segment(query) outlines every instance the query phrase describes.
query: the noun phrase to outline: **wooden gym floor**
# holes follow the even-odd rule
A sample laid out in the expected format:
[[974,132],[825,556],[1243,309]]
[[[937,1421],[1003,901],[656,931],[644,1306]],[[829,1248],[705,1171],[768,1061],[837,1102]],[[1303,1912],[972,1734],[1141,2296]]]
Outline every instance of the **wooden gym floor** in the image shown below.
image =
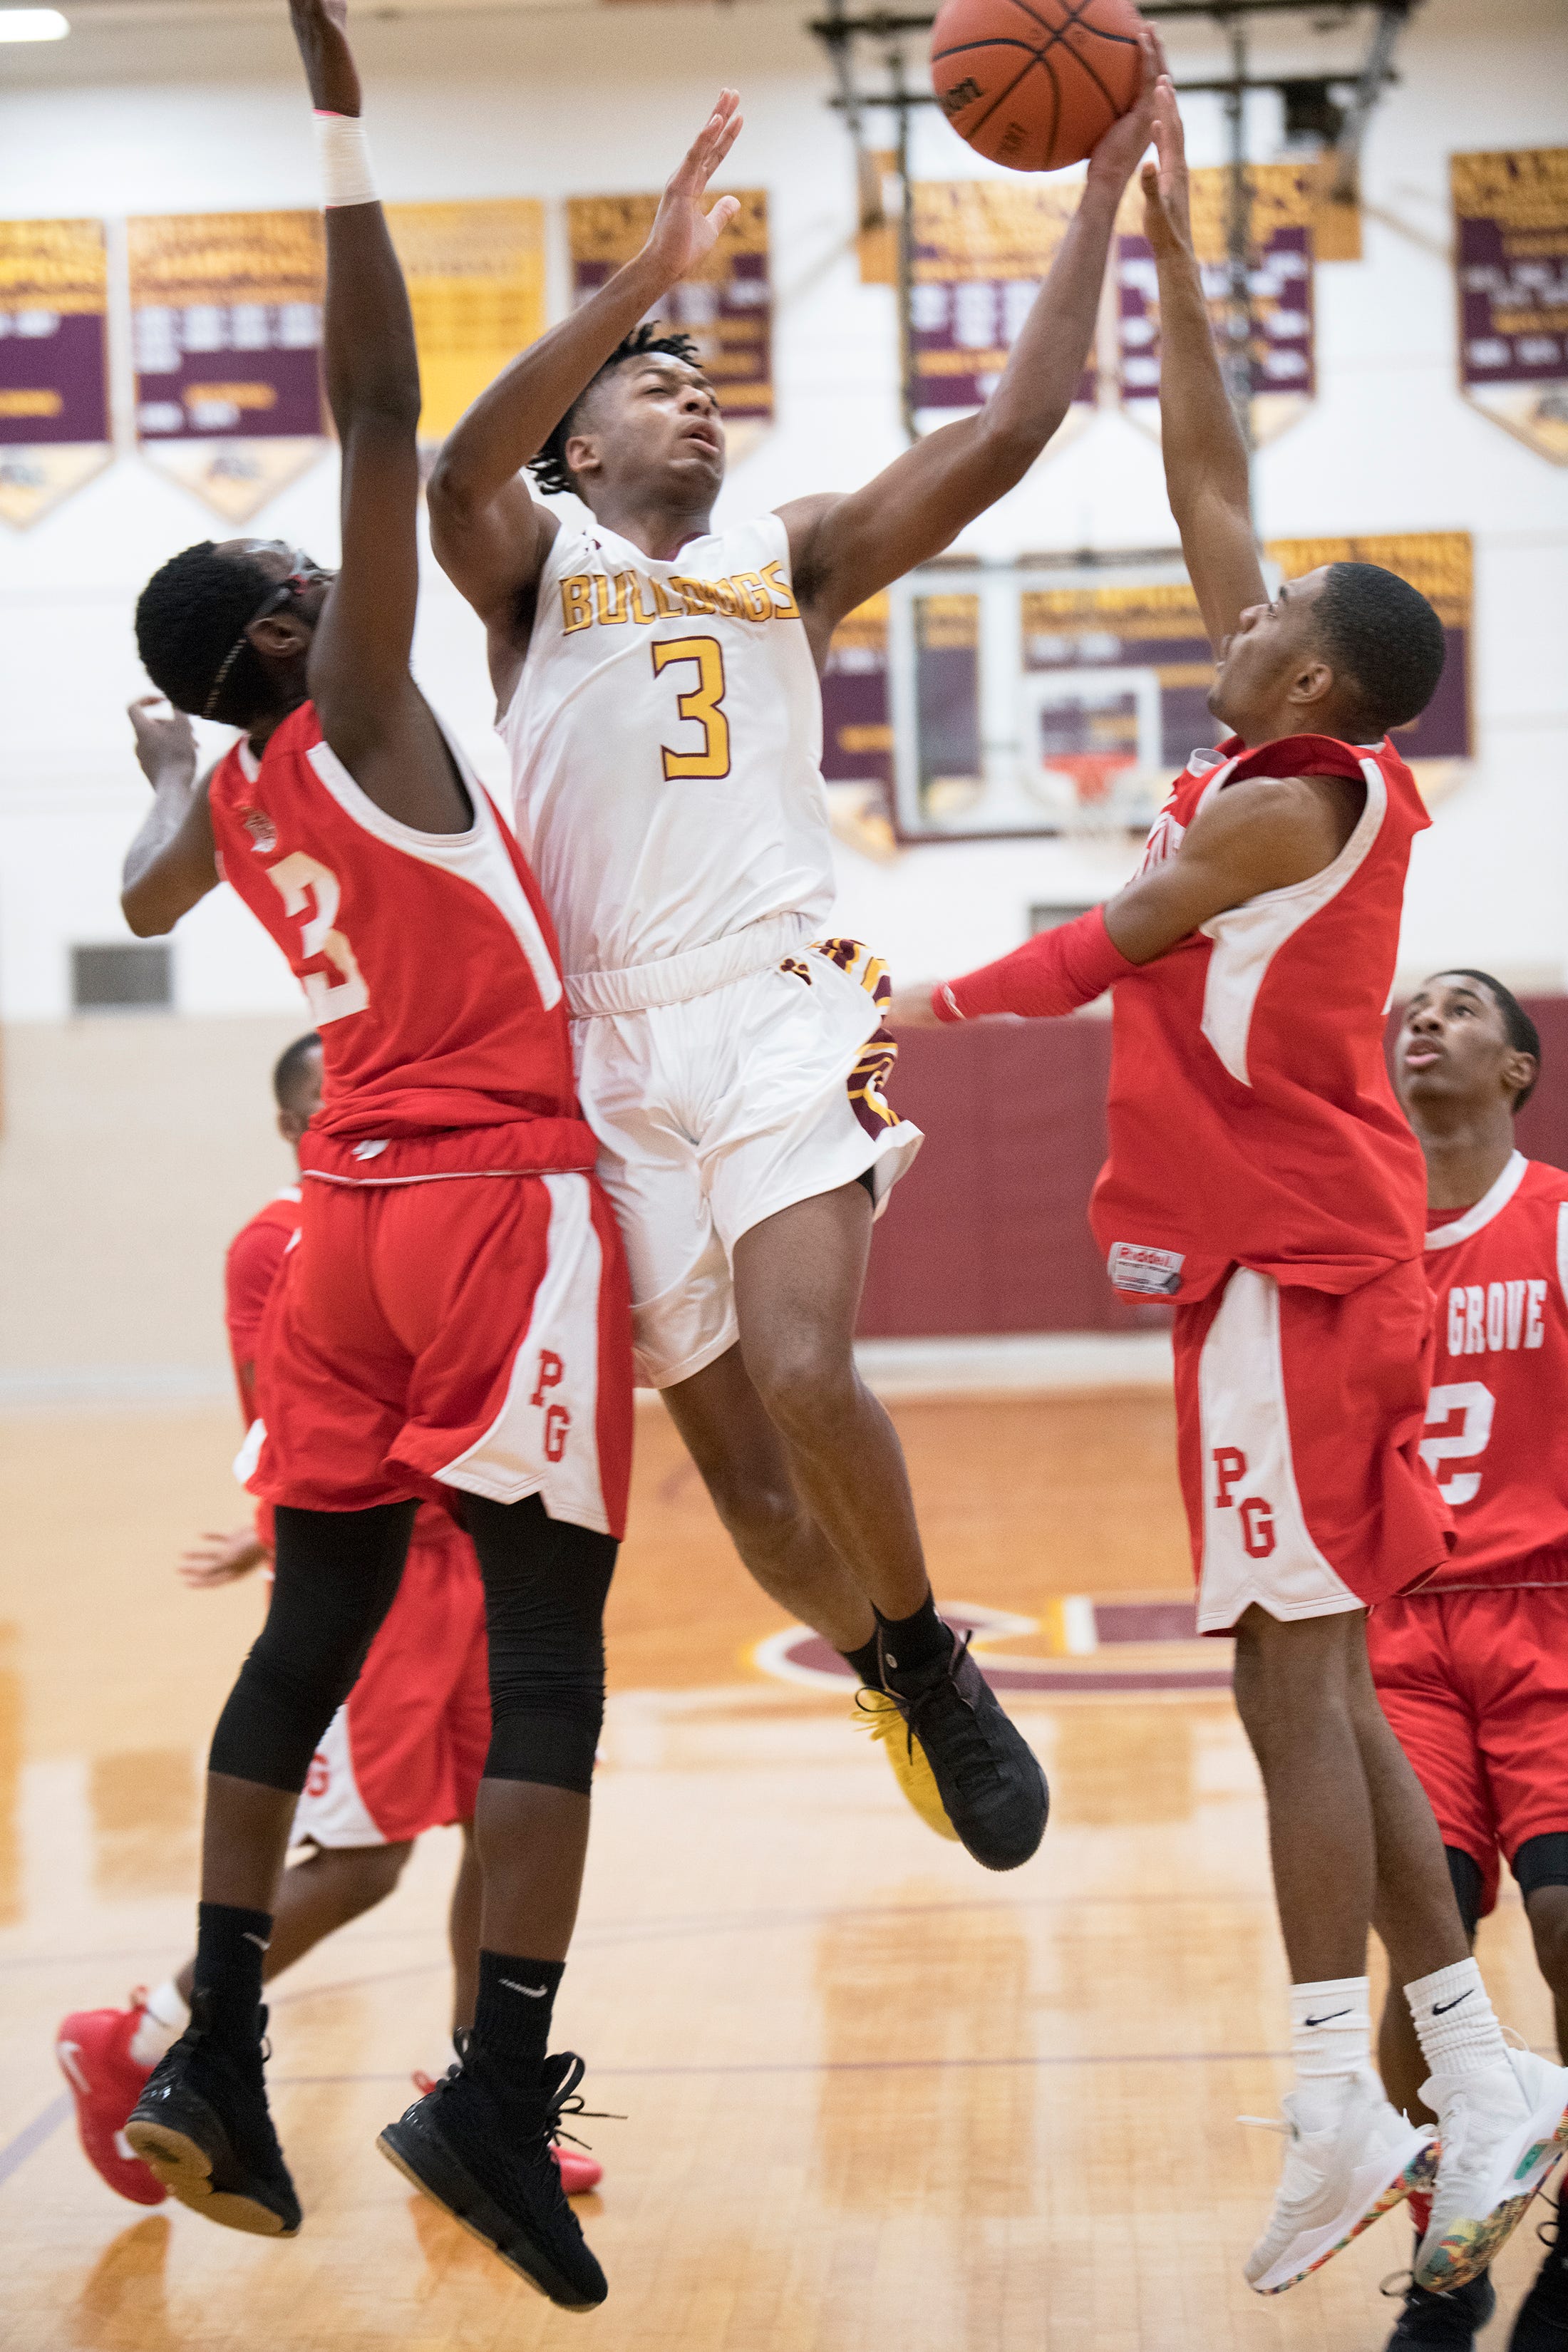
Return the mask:
[[[612,1692],[584,1919],[559,2015],[562,2040],[589,2057],[589,2100],[625,2117],[586,2126],[607,2173],[584,2221],[612,2280],[611,2301],[588,2319],[555,2313],[422,2200],[374,2153],[375,2130],[405,2103],[410,2068],[441,2063],[447,1987],[443,1920],[454,1833],[426,1838],[392,1901],[310,1957],[275,1989],[273,2101],[308,2215],[299,2241],[276,2246],[218,2231],[174,2205],[148,2214],[115,2200],[80,2158],[49,2046],[58,2018],[164,1975],[188,1945],[201,1749],[260,1603],[257,1588],[191,1596],[171,1572],[187,1534],[237,1518],[224,1409],[18,1416],[0,1427],[0,2347],[126,2352],[548,2352],[569,2344],[617,2352],[1377,2352],[1394,2319],[1377,2287],[1409,2254],[1397,2216],[1286,2298],[1253,2298],[1238,2267],[1273,2191],[1280,2143],[1233,2120],[1272,2111],[1286,2080],[1284,1988],[1255,1775],[1215,1671],[1216,1645],[1142,1639],[1161,1621],[1091,1601],[1188,1591],[1165,1398],[1130,1395],[899,1404],[940,1593],[1036,1622],[992,1644],[1037,1681],[1009,1696],[1052,1775],[1054,1820],[1041,1856],[1016,1877],[990,1878],[908,1814],[841,1691],[769,1675],[752,1653],[781,1622],[731,1560],[663,1413],[642,1415],[634,1522],[612,1609]],[[1544,2046],[1550,2017],[1510,1889],[1481,1947],[1503,2015]],[[1503,2311],[1484,2342],[1496,2352],[1535,2251],[1522,2231],[1502,2263]],[[1118,1694],[1095,1696],[1094,1626],[1127,1675]]]

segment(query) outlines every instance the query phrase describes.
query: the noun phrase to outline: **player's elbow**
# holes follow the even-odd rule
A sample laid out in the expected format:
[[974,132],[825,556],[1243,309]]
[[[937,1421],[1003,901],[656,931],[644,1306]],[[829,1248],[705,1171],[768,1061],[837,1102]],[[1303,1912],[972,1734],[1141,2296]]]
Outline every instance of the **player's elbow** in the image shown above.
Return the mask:
[[469,463],[463,445],[462,425],[458,425],[442,446],[427,483],[427,499],[434,529],[459,531],[472,525],[487,500],[486,488],[475,468]]
[[1066,403],[1055,402],[1015,413],[1009,404],[994,401],[977,417],[987,471],[994,484],[992,498],[1000,497],[1024,478],[1059,428],[1066,415]]
[[174,929],[176,918],[160,905],[144,885],[133,884],[123,888],[121,898],[121,912],[128,928],[136,938],[144,939],[164,936]]

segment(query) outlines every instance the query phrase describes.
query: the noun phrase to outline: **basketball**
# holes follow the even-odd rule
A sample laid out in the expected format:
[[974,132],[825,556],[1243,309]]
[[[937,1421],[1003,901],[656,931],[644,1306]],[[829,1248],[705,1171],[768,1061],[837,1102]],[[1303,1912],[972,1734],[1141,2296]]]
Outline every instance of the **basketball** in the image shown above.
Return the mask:
[[1131,0],[944,0],[933,25],[931,56],[934,94],[952,127],[979,154],[1020,172],[1051,172],[1085,159],[1114,121],[1132,106],[1141,83],[1141,19]]

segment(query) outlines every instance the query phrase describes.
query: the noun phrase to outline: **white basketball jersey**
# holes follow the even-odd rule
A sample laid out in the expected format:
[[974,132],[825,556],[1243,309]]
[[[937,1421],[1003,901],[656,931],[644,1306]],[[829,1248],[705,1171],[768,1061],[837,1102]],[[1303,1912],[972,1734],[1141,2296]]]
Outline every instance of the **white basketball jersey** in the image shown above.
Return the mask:
[[835,887],[821,770],[822,706],[816,668],[792,587],[785,525],[772,514],[689,542],[672,562],[658,562],[600,524],[558,535],[542,571],[531,648],[499,730],[510,753],[517,831],[557,926],[566,973],[621,971],[701,947],[769,916],[799,912],[811,933],[832,908]]

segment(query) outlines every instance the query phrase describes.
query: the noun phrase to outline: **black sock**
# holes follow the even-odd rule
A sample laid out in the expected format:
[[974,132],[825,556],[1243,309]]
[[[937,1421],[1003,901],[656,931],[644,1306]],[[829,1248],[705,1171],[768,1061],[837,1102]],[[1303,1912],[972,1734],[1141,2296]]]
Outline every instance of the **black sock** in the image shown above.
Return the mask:
[[211,1995],[211,2021],[214,2032],[222,2040],[247,2046],[258,2041],[263,1958],[273,1927],[272,1915],[248,1908],[203,1902],[198,1905],[198,1934],[192,1997],[205,1990]]
[[478,2043],[509,2073],[537,2073],[547,2053],[554,2000],[563,1976],[564,1961],[530,1959],[481,1949],[474,2033]]
[[934,1598],[929,1595],[918,1610],[904,1619],[891,1620],[876,1612],[881,1636],[881,1654],[885,1666],[901,1675],[915,1674],[935,1664],[945,1662],[952,1653],[952,1636],[937,1613]]
[[874,1690],[881,1688],[881,1676],[878,1636],[875,1629],[871,1637],[857,1649],[843,1651],[839,1654],[852,1668],[861,1685]]

